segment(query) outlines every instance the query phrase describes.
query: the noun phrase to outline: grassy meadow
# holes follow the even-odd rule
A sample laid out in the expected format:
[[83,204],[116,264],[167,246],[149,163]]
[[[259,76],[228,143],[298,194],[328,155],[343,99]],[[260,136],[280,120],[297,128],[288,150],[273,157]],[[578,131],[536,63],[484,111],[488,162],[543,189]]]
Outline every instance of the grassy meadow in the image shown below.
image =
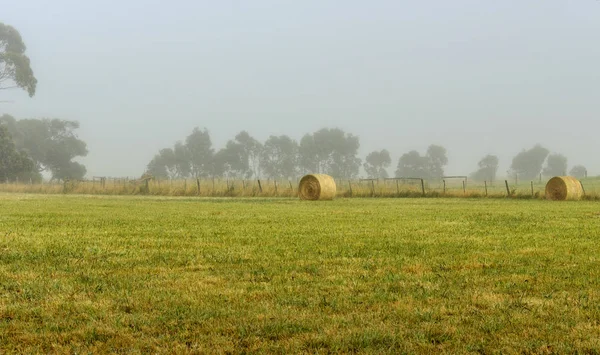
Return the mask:
[[349,352],[382,353],[599,353],[600,345],[600,204],[591,201],[555,202],[533,199],[343,199],[326,202],[307,202],[285,198],[203,198],[187,197],[0,194],[0,353],[103,352],[149,353],[345,353]]

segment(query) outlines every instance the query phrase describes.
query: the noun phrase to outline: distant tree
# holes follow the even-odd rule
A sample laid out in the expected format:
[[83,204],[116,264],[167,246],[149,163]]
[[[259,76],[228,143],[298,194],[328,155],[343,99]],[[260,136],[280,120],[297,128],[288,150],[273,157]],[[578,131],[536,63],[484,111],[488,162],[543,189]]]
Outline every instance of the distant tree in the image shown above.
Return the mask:
[[269,178],[291,178],[297,176],[298,143],[286,135],[280,136],[270,136],[265,143],[261,155],[260,166],[265,175]]
[[15,120],[12,116],[5,115],[0,118],[0,123],[5,124],[14,139],[17,149],[25,151],[29,157],[33,160],[38,172],[49,171],[52,175],[52,179],[82,179],[86,172],[85,166],[73,160],[79,157],[86,156],[88,152],[86,143],[78,138],[75,132],[79,127],[79,122],[56,119],[29,119]]
[[214,176],[224,176],[230,178],[241,178],[245,177],[249,169],[247,154],[242,145],[232,140],[227,142],[226,147],[216,153],[213,162],[213,168]]
[[7,129],[4,125],[0,125],[0,178],[2,182],[11,181],[21,178],[28,177],[30,178],[35,177],[37,181],[40,177],[41,178],[35,169],[35,165],[25,152],[17,150],[13,139]]
[[396,172],[395,173],[396,177],[426,178],[429,175],[426,169],[427,163],[427,158],[422,156],[415,150],[409,152],[402,155],[399,159]]
[[166,148],[159,151],[148,164],[146,172],[154,177],[166,179],[175,177],[174,160],[175,162],[173,149],[170,148]]
[[545,148],[538,144],[528,150],[524,150],[518,154],[513,159],[509,173],[517,174],[519,178],[527,180],[534,179],[539,176],[539,175],[542,170],[542,166],[549,153],[548,149]]
[[444,147],[436,145],[430,145],[426,153],[428,178],[433,179],[441,179],[444,175],[444,167],[448,164],[447,153],[446,149]]
[[257,140],[249,135],[248,131],[243,131],[235,136],[235,142],[239,144],[243,147],[246,157],[248,167],[248,171],[245,174],[247,178],[260,176],[260,163],[261,155],[263,147],[261,143]]
[[212,174],[213,170],[212,168],[214,152],[210,135],[207,129],[201,130],[196,127],[190,135],[186,138],[185,145],[187,152],[187,156],[189,160],[191,175],[196,178],[202,177],[206,177]]
[[576,165],[570,170],[569,175],[575,177],[579,179],[588,177],[587,176],[587,170],[585,166],[581,165]]
[[30,59],[25,55],[26,47],[19,32],[11,26],[0,23],[0,89],[7,89],[15,87],[26,90],[31,97],[35,94],[37,82],[30,65]]
[[181,142],[176,142],[173,148],[173,152],[174,166],[177,178],[186,178],[190,176],[192,171],[191,160],[190,153],[186,146]]
[[388,151],[384,149],[380,151],[375,151],[368,154],[363,165],[364,168],[369,178],[387,178],[388,174],[386,169],[391,165],[391,159],[390,155]]
[[321,172],[324,168],[320,166],[320,164],[324,157],[319,156],[319,151],[315,143],[313,134],[305,134],[302,138],[299,145],[298,152],[298,163],[301,174],[313,173],[317,173]]
[[326,127],[310,135],[305,135],[300,142],[299,153],[301,170],[305,172],[324,173],[337,178],[352,178],[357,176],[360,169],[361,161],[357,156],[360,145],[358,137],[347,133],[338,128],[330,129]]
[[567,159],[564,155],[558,154],[552,154],[547,157],[546,166],[543,170],[543,176],[563,176],[567,174]]
[[440,146],[434,145],[430,145],[424,157],[414,150],[401,156],[398,163],[396,173],[396,177],[416,177],[426,179],[440,179],[444,174],[444,166],[447,165],[448,161],[446,154],[446,149]]
[[497,169],[498,171],[499,160],[497,156],[493,155],[487,155],[478,162],[479,169],[471,175],[471,178],[476,181],[488,181],[492,182],[496,179]]

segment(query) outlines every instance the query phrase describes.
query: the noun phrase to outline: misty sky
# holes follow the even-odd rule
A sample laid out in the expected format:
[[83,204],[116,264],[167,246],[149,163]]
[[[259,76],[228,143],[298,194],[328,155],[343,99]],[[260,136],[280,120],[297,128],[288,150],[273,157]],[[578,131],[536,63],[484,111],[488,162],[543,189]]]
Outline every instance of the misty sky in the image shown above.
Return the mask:
[[499,175],[504,175],[514,154],[537,143],[569,157],[569,165],[585,164],[591,174],[600,174],[598,151],[600,127],[600,0],[490,0],[386,1],[340,0],[336,1],[232,0],[207,1],[160,0],[1,0],[0,21],[16,27],[24,38],[39,85],[33,100],[23,91],[0,91],[0,100],[16,100],[13,104],[0,103],[0,111],[21,118],[57,117],[81,122],[80,137],[88,143],[89,156],[81,160],[87,167],[89,176],[140,176],[155,152],[185,138],[195,126],[208,128],[217,149],[243,128],[262,142],[271,134],[287,134],[299,140],[303,134],[325,127],[338,127],[361,137],[361,159],[372,150],[388,149],[392,155],[392,174],[401,155],[413,149],[423,152],[431,142],[447,147],[450,162],[447,174],[468,174],[476,170],[478,159],[489,153],[500,156]]

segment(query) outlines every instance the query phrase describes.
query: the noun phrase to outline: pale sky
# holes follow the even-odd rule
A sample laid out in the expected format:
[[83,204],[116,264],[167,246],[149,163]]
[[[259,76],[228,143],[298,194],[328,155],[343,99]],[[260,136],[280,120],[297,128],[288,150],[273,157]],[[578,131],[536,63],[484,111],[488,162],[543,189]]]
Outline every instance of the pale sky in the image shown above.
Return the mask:
[[15,100],[12,104],[0,103],[0,111],[21,118],[57,117],[81,122],[80,137],[88,143],[89,155],[82,160],[91,176],[140,176],[155,152],[185,138],[195,126],[208,128],[217,149],[243,129],[263,142],[270,135],[286,134],[299,140],[303,134],[325,127],[339,127],[360,137],[362,158],[372,150],[388,149],[392,155],[392,174],[401,155],[414,149],[424,152],[429,144],[440,144],[448,150],[449,164],[445,173],[462,175],[473,172],[482,156],[495,153],[500,159],[499,174],[503,176],[515,154],[538,143],[569,158],[569,167],[584,163],[591,174],[600,174],[600,160],[597,153],[600,128],[600,0],[515,0],[361,1],[221,0],[217,1],[151,0],[1,0],[0,21],[18,28],[26,44],[38,82],[37,94],[32,100],[22,91],[0,91],[0,100]]

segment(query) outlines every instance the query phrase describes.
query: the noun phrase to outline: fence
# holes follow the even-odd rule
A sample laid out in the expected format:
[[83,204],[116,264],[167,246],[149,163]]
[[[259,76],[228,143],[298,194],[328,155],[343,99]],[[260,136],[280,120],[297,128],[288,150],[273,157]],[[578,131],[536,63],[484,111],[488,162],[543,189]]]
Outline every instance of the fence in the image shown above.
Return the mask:
[[[94,177],[90,180],[78,181],[31,183],[0,183],[0,192],[11,192],[53,194],[141,195],[178,196],[224,197],[297,197],[299,179],[289,180],[239,180],[217,179],[186,179],[178,180],[140,179],[109,177]],[[477,182],[469,181],[465,176],[451,176],[436,181],[405,177],[382,179],[374,179],[336,180],[338,196],[345,197],[497,197],[544,198],[545,180],[512,182],[507,180]],[[582,181],[587,198],[600,199],[600,178],[589,178]]]

